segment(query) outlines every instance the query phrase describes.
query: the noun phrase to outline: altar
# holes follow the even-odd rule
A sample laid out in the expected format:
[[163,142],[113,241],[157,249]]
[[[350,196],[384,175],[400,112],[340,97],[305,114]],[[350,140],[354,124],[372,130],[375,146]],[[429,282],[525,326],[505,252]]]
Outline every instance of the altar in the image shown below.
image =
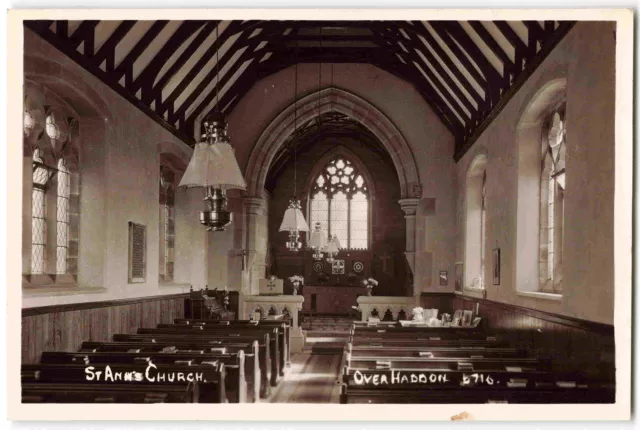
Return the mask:
[[367,290],[364,286],[356,285],[304,285],[302,293],[304,299],[303,306],[303,310],[324,314],[349,314],[352,310],[352,306],[357,306],[357,298],[367,294]]

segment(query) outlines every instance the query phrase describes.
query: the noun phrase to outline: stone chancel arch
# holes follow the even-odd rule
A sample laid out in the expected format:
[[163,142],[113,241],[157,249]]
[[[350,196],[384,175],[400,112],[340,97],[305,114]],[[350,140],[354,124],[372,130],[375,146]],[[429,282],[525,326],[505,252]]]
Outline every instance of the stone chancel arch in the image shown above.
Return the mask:
[[[390,155],[399,181],[401,198],[399,203],[405,215],[406,223],[406,245],[405,254],[410,268],[414,272],[415,260],[416,226],[415,216],[422,192],[418,167],[412,150],[400,131],[385,114],[363,98],[344,90],[333,87],[329,87],[308,95],[295,103],[290,105],[274,118],[262,133],[252,151],[245,170],[245,176],[247,183],[247,196],[244,200],[246,227],[245,244],[250,256],[253,256],[251,273],[243,287],[244,293],[257,292],[258,279],[264,276],[266,249],[259,249],[256,233],[258,224],[265,209],[265,203],[262,198],[269,170],[274,159],[282,146],[294,131],[296,119],[298,124],[303,124],[316,117],[332,111],[340,113],[357,121],[373,133]],[[414,295],[418,293],[414,284]]]
[[[422,193],[417,165],[410,147],[396,126],[379,110],[367,101],[347,91],[332,87],[308,95],[297,102],[297,123],[302,124],[316,117],[332,110],[343,114],[359,122],[373,133],[388,151],[398,175],[402,198],[420,198]],[[291,104],[276,117],[262,133],[251,153],[245,172],[248,195],[258,197],[262,195],[270,165],[280,148],[294,130],[296,104]]]

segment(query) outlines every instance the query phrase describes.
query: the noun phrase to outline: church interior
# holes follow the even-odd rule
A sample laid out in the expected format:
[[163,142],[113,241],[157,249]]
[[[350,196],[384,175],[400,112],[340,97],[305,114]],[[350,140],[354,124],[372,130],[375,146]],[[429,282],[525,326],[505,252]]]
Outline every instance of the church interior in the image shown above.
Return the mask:
[[615,403],[614,280],[615,21],[553,21],[39,20],[24,22],[23,110],[21,383],[22,403]]

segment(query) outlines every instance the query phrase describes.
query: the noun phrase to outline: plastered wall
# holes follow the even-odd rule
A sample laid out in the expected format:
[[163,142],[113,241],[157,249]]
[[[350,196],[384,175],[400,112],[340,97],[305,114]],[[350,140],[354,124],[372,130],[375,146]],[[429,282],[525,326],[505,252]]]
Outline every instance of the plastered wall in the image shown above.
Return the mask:
[[[489,261],[486,276],[487,299],[604,323],[613,324],[614,291],[613,286],[613,237],[615,78],[615,23],[597,22],[579,22],[550,54],[456,166],[459,187],[457,201],[458,211],[456,261],[464,261],[464,183],[470,163],[481,151],[487,154],[487,254]],[[524,279],[517,273],[516,256],[526,248],[525,243],[517,243],[517,228],[518,176],[518,139],[524,137],[518,131],[518,124],[534,97],[545,84],[557,78],[566,78],[567,146],[567,188],[565,204],[564,290],[561,300],[548,300],[517,295],[519,284]],[[501,285],[493,285],[491,271],[491,250],[497,246],[501,249]],[[530,225],[534,232],[539,226]]]
[[[95,288],[96,294],[23,294],[23,307],[29,307],[80,302],[97,301],[187,292],[190,283],[199,288],[206,284],[207,234],[197,221],[203,200],[197,191],[178,189],[176,196],[175,282],[159,287],[158,276],[159,230],[158,192],[159,172],[159,146],[188,161],[191,150],[171,134],[67,57],[29,30],[25,28],[25,76],[44,85],[60,96],[79,113],[82,140],[80,156],[81,173],[80,234],[79,247],[78,286]],[[145,283],[128,284],[128,221],[147,225],[147,270]]]
[[[454,141],[453,137],[412,85],[370,65],[360,64],[334,64],[332,79],[330,65],[323,65],[319,83],[319,64],[299,64],[298,69],[298,98],[331,85],[359,96],[374,106],[390,119],[408,143],[418,166],[424,201],[419,205],[416,222],[416,266],[415,281],[422,291],[453,291],[453,280],[447,287],[440,287],[438,281],[438,270],[448,270],[452,277],[455,251],[455,188],[456,179],[454,162],[452,157]],[[229,117],[229,130],[240,166],[245,169],[251,152],[263,131],[277,115],[294,102],[295,68],[291,67],[257,82],[237,105]],[[271,212],[271,216],[279,219],[282,215]]]

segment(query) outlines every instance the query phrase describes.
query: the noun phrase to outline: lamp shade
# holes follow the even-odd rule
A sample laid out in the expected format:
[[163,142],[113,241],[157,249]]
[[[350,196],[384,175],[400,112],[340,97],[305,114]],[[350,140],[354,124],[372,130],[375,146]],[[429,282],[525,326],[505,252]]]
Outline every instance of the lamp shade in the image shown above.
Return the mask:
[[333,241],[335,245],[338,250],[341,248],[341,244],[337,236],[338,235],[333,235]]
[[300,204],[297,200],[293,199],[289,202],[289,206],[285,212],[282,222],[280,226],[279,231],[299,231],[308,232],[309,228],[300,208]]
[[336,235],[332,236],[331,236],[328,242],[325,250],[327,253],[331,253],[335,254],[339,252],[340,243]]
[[322,232],[320,223],[316,223],[313,231],[311,234],[307,244],[309,247],[314,248],[318,250],[322,250],[327,243],[326,237]]
[[179,186],[184,187],[210,187],[219,188],[223,190],[234,189],[246,189],[246,183],[243,177],[236,159],[234,151],[232,147],[229,143],[221,142],[212,144],[205,142],[200,142],[196,146],[188,166],[180,182]]

